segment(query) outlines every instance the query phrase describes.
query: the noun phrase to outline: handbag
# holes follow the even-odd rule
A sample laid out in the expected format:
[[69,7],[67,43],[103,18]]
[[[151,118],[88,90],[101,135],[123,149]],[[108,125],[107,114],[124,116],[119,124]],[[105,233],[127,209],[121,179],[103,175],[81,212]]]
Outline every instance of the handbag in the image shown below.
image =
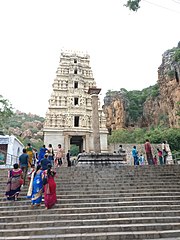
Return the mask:
[[19,180],[19,184],[22,185],[24,184],[24,181],[21,177]]

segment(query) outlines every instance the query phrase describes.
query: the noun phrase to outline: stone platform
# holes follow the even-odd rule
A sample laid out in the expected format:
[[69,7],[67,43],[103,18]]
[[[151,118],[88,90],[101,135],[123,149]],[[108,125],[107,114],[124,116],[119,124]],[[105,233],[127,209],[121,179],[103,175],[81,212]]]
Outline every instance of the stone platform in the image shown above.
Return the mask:
[[127,164],[126,153],[117,154],[107,153],[81,153],[83,154],[79,154],[78,159],[78,165],[87,164],[101,164],[105,165],[112,164],[121,164],[125,165]]

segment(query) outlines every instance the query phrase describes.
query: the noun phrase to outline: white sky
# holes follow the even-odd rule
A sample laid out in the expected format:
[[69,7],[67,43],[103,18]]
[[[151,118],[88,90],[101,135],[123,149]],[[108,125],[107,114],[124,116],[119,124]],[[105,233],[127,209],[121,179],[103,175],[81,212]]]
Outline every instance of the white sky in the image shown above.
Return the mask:
[[52,85],[59,62],[60,52],[62,48],[89,52],[91,59],[91,65],[96,83],[98,87],[102,88],[101,97],[103,98],[107,90],[118,90],[123,87],[129,90],[140,90],[156,83],[157,79],[157,70],[161,63],[163,52],[177,45],[180,40],[180,0],[142,0],[141,7],[137,13],[130,12],[127,8],[123,7],[125,0],[11,0],[0,0],[0,94],[11,102],[14,108],[27,113],[30,112],[44,117],[48,107],[48,101],[52,92]]

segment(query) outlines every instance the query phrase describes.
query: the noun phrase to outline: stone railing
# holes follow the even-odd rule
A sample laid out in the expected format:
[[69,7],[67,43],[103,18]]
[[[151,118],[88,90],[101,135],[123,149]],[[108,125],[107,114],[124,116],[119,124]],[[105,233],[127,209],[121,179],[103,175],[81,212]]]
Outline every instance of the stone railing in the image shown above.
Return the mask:
[[[119,147],[119,145],[122,145],[123,149],[126,151],[127,157],[127,161],[131,166],[133,163],[132,150],[133,146],[136,146],[138,153],[143,155],[144,157],[145,155],[145,153],[144,144],[134,144],[136,143],[130,144],[119,143],[115,143],[113,144],[109,144],[108,149],[109,147],[109,152],[113,153],[114,151],[118,151]],[[153,156],[157,155],[157,148],[161,149],[161,144],[151,144]],[[173,164],[173,161],[172,154],[170,151],[168,154],[167,163],[169,164]],[[147,160],[146,163],[147,165]],[[145,158],[146,160],[146,157]]]

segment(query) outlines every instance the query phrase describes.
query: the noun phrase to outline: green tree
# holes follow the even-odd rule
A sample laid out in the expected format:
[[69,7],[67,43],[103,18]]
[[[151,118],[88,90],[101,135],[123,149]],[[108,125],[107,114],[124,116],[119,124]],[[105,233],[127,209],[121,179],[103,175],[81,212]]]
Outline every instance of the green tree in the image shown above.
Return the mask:
[[168,142],[172,151],[180,151],[180,145],[179,147],[180,137],[180,128],[176,129],[171,128],[167,128],[157,127],[158,128],[148,130],[144,128],[136,128],[132,130],[125,129],[123,130],[116,130],[112,132],[112,135],[108,136],[108,143],[133,143],[140,144],[144,143],[146,139],[149,139],[151,143],[157,143],[157,144],[161,143],[165,140]]
[[127,3],[123,5],[129,8],[129,9],[133,11],[137,11],[140,7],[140,4],[141,0],[129,0],[126,2]]
[[79,147],[76,145],[71,145],[70,148],[71,156],[77,156],[79,152]]
[[122,88],[121,87],[120,91],[123,95],[123,96],[126,100],[128,104],[128,111],[130,120],[131,120],[134,122],[138,121],[138,119],[142,116],[144,103],[147,99],[148,98],[154,98],[158,96],[159,94],[159,88],[158,84],[156,84],[154,85],[149,87],[142,90],[143,91],[137,90],[127,91],[126,89]]
[[174,59],[176,62],[180,62],[180,48],[177,48],[174,54]]
[[1,94],[0,97],[0,128],[3,128],[4,130],[4,126],[5,124],[8,120],[13,114],[13,109],[11,104],[6,98],[5,100]]

